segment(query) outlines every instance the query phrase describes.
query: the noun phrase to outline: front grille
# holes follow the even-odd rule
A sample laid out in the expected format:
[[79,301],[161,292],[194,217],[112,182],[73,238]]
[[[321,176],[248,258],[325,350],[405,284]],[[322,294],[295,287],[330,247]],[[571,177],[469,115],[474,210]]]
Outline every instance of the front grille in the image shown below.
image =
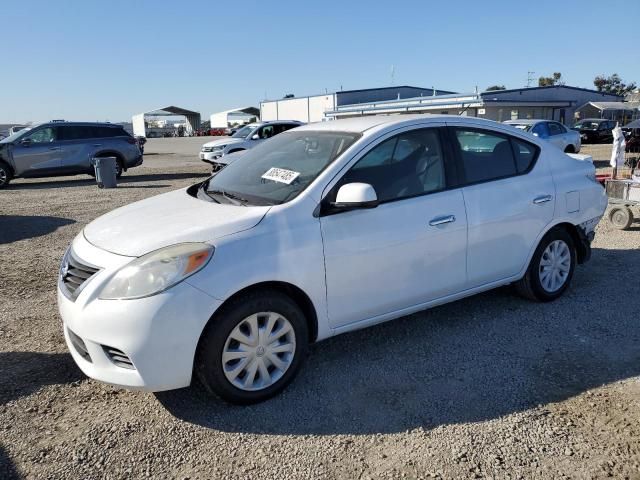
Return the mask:
[[117,366],[124,368],[131,369],[135,369],[135,368],[132,362],[126,354],[120,350],[112,347],[103,346],[103,350],[110,360]]
[[77,353],[85,360],[92,363],[92,360],[86,347],[86,345],[82,339],[73,332],[67,328],[67,332],[70,340]]
[[88,280],[96,273],[100,270],[98,267],[93,266],[81,261],[74,256],[72,251],[70,250],[63,261],[63,264],[61,270],[61,281],[68,297],[75,300]]

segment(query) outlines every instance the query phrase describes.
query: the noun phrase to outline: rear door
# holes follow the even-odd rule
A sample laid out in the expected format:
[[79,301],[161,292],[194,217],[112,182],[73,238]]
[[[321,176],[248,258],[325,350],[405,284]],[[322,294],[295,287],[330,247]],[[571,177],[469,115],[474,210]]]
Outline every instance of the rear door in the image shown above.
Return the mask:
[[562,150],[564,150],[568,144],[566,134],[565,136],[566,131],[562,125],[556,122],[547,122],[549,133],[549,141],[555,145]]
[[91,172],[91,159],[101,141],[97,137],[96,127],[81,125],[61,125],[59,128],[61,132],[62,158],[61,163],[61,167],[67,174]]
[[457,292],[463,288],[466,280],[466,214],[461,190],[452,187],[455,181],[454,161],[441,137],[441,128],[423,128],[385,137],[361,155],[345,174],[324,195],[324,205],[334,200],[339,187],[347,183],[362,182],[372,184],[381,203],[375,208],[344,211],[320,216],[324,248],[329,322],[335,328],[394,312]]
[[61,147],[58,137],[58,127],[52,126],[42,126],[33,129],[12,146],[12,154],[16,175],[27,176],[44,175],[54,174],[58,172],[60,167],[61,153]]
[[533,144],[501,132],[452,123],[450,133],[463,175],[464,186],[462,190],[466,207],[468,228],[467,269],[468,287],[472,288],[509,278],[519,273],[525,265],[530,251],[539,235],[553,218],[555,188],[547,162],[540,160],[540,148]]

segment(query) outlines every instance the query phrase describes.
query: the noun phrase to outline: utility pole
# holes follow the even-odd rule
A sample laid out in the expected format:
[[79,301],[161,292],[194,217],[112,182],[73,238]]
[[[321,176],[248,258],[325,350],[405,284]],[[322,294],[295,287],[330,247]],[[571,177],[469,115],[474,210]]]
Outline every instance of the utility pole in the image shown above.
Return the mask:
[[531,84],[534,80],[534,76],[535,72],[533,71],[528,71],[527,74],[527,88],[531,87]]

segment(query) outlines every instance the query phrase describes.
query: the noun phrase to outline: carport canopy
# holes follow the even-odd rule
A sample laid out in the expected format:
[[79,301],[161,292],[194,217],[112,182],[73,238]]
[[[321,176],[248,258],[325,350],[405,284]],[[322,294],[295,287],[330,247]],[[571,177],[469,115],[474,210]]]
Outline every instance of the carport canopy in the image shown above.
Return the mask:
[[250,106],[246,107],[232,109],[212,114],[210,120],[211,128],[228,128],[228,116],[231,114],[243,114],[250,115],[258,117],[260,113],[259,108]]
[[145,117],[171,116],[184,116],[186,120],[186,131],[190,133],[199,128],[201,123],[201,113],[174,106],[169,106],[162,108],[137,114],[132,117],[132,120],[134,135],[139,136],[146,136],[146,132]]

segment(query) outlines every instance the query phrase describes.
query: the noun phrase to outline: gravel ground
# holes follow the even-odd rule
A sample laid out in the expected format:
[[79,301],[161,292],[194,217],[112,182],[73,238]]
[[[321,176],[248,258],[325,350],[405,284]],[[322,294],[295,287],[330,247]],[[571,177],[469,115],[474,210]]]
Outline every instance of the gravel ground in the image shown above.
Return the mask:
[[55,289],[58,264],[66,246],[87,222],[117,206],[193,183],[207,174],[207,168],[187,153],[173,154],[159,141],[149,143],[144,167],[126,173],[118,189],[100,192],[88,177],[13,182],[12,187],[0,192],[0,392],[0,478],[431,478],[640,478],[640,301],[636,292],[640,269],[640,223],[627,233],[613,230],[605,220],[598,226],[592,261],[577,270],[572,287],[562,299],[550,304],[531,303],[516,297],[508,287],[314,345],[300,376],[282,395],[254,407],[233,407],[207,397],[199,387],[154,395],[117,389],[85,378],[67,353],[56,308]]

